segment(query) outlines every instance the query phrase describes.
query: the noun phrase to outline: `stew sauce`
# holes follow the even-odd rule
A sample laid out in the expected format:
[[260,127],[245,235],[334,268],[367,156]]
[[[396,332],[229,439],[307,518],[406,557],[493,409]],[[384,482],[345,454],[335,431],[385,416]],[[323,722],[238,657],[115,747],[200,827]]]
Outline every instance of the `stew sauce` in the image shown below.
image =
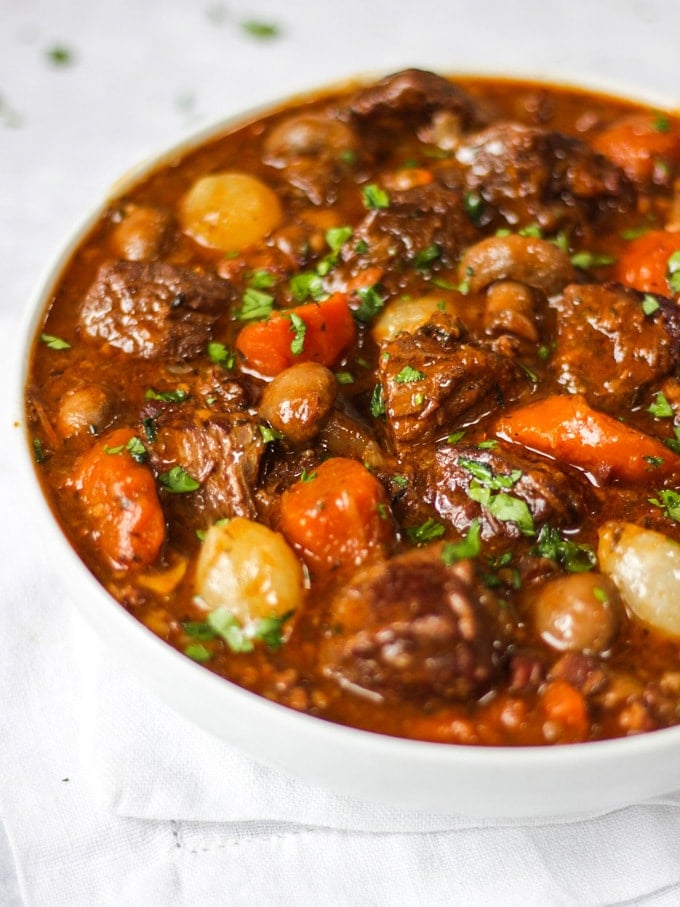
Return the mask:
[[90,570],[123,607],[168,643],[221,676],[289,707],[332,721],[393,735],[452,743],[539,745],[619,737],[678,724],[680,711],[680,119],[668,112],[565,87],[406,70],[377,82],[306,98],[237,127],[152,172],[108,206],[60,276],[34,348],[26,394],[27,416],[40,481],[67,536]]

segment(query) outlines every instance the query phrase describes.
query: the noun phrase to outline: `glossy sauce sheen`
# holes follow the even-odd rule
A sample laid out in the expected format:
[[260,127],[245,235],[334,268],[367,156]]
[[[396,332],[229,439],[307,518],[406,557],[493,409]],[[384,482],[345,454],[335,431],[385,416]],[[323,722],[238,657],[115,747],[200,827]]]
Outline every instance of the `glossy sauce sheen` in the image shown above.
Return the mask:
[[[61,275],[34,348],[27,393],[27,417],[40,480],[59,522],[84,562],[123,607],[172,645],[228,679],[275,701],[329,720],[394,735],[453,743],[532,745],[585,741],[653,730],[680,721],[680,641],[674,633],[640,618],[615,572],[596,562],[603,525],[655,531],[671,547],[680,540],[675,426],[680,424],[680,319],[669,260],[680,247],[680,202],[673,184],[680,170],[680,125],[674,116],[615,99],[561,87],[478,78],[451,80],[409,70],[378,83],[306,99],[220,136],[149,175],[109,205]],[[227,520],[257,547],[252,521],[274,530],[302,590],[288,612],[279,604],[273,635],[240,633],[249,621],[248,602],[208,601],[197,561],[209,527]],[[244,247],[207,245],[187,222],[187,195],[200,177],[226,172],[255,176],[266,231]],[[635,244],[657,230],[665,242],[660,287],[631,256]],[[154,281],[163,299],[141,327],[135,312]],[[206,621],[216,608],[237,618],[236,637]],[[187,490],[169,490],[164,476],[176,467],[195,481]],[[265,306],[257,318],[244,318],[244,297]],[[280,387],[294,395],[284,406]]]

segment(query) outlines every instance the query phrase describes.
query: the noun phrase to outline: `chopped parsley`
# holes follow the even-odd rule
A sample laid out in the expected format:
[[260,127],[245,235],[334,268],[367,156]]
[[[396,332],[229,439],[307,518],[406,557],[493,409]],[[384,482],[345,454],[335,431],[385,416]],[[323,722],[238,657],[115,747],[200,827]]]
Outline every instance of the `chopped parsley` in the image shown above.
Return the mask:
[[658,497],[654,498],[648,498],[649,503],[663,509],[665,516],[676,521],[680,522],[680,493],[669,489],[657,491]]
[[274,441],[283,439],[282,433],[268,425],[260,424],[259,428],[262,438],[265,443],[269,443]]
[[655,313],[660,308],[660,304],[657,298],[648,293],[643,296],[641,306],[645,315],[649,316]]
[[144,463],[148,456],[148,453],[142,442],[137,436],[132,436],[126,444],[113,447],[104,446],[105,453],[113,455],[120,455],[126,450],[137,463]]
[[409,481],[407,477],[403,475],[392,475],[392,480],[397,487],[401,489],[408,487]]
[[294,312],[290,312],[287,317],[289,317],[294,335],[293,339],[290,344],[290,351],[296,356],[301,354],[304,349],[304,342],[307,329],[307,325],[301,317]]
[[38,438],[34,438],[32,442],[33,448],[34,462],[39,465],[45,462],[46,456],[42,442]]
[[438,244],[434,243],[417,252],[413,259],[413,264],[416,269],[421,271],[428,270],[433,263],[441,257],[441,248]]
[[152,443],[156,440],[157,434],[157,429],[155,420],[151,417],[146,417],[142,419],[142,425],[146,439]]
[[49,62],[55,66],[68,66],[74,62],[74,53],[68,48],[61,45],[55,45],[46,51],[46,56]]
[[479,226],[484,210],[484,202],[479,194],[469,191],[464,194],[463,203],[464,209],[470,220],[475,226]]
[[195,491],[200,487],[200,483],[187,472],[183,467],[178,465],[172,468],[159,476],[159,480],[162,486],[168,491],[172,493],[189,493]]
[[250,285],[245,291],[241,299],[241,307],[237,314],[238,319],[244,321],[253,321],[266,319],[272,311],[274,303],[274,298],[271,294]]
[[276,282],[276,276],[266,269],[256,269],[248,275],[247,282],[249,287],[257,289],[268,289],[274,286]]
[[537,556],[546,558],[556,562],[569,572],[577,573],[592,570],[596,563],[596,557],[594,552],[588,545],[576,543],[564,538],[557,529],[553,529],[546,523],[541,529],[538,536],[536,545],[532,552]]
[[481,547],[481,524],[478,519],[474,519],[471,523],[464,537],[459,542],[447,542],[443,547],[441,557],[446,566],[451,566],[461,560],[475,557],[480,553]]
[[155,400],[164,402],[177,403],[185,401],[189,395],[187,391],[181,388],[170,391],[157,391],[150,387],[145,393],[145,400]]
[[347,371],[341,371],[334,374],[339,385],[349,385],[353,384],[355,380],[353,375]]
[[208,343],[207,352],[211,362],[222,367],[227,370],[233,369],[235,362],[235,355],[234,351],[225,346],[223,343],[213,341]]
[[445,526],[432,518],[429,518],[419,525],[405,528],[405,534],[410,541],[420,545],[440,537],[445,533]]
[[466,431],[467,430],[463,429],[450,434],[446,437],[446,443],[451,444],[456,444],[466,435]]
[[677,294],[680,293],[680,250],[673,252],[668,259],[667,264],[667,272],[666,274],[667,282],[673,294]]
[[294,612],[290,611],[280,616],[272,616],[256,620],[251,631],[249,628],[245,631],[254,638],[261,641],[270,649],[276,649],[280,648],[284,641],[283,636],[283,627],[286,621],[290,619]]
[[292,277],[289,282],[289,287],[294,299],[298,302],[303,302],[309,299],[316,301],[321,300],[328,295],[325,292],[322,278],[315,272],[310,271],[297,274]]
[[647,410],[652,415],[657,418],[670,418],[674,416],[674,410],[669,402],[663,392],[659,391],[656,395],[654,400]]
[[313,481],[316,478],[317,474],[315,470],[309,472],[305,469],[303,469],[298,481],[305,483]]
[[365,207],[369,210],[380,209],[389,207],[390,201],[388,193],[376,184],[370,184],[362,188],[362,200]]
[[273,23],[254,19],[240,21],[239,25],[242,31],[254,38],[261,40],[269,40],[280,36],[280,30],[279,26]]
[[384,416],[386,412],[386,407],[384,402],[382,388],[381,384],[376,384],[372,393],[370,404],[370,408],[371,414],[374,418],[378,418]]
[[59,350],[71,349],[71,344],[68,342],[56,336],[44,333],[40,334],[40,340],[50,349],[59,351]]
[[669,118],[665,115],[659,114],[655,116],[653,121],[652,126],[655,132],[662,133],[668,133],[671,127]]
[[208,648],[201,643],[191,643],[185,647],[184,654],[198,663],[203,664],[208,662],[212,658],[212,654]]
[[604,254],[599,254],[587,251],[582,251],[576,253],[571,256],[571,261],[574,266],[582,270],[614,264],[617,258]]
[[383,309],[385,302],[375,286],[359,288],[354,292],[360,301],[359,305],[352,313],[354,318],[361,323],[367,323]]
[[184,621],[181,626],[185,633],[195,639],[203,642],[212,640],[216,638],[217,634],[213,628],[207,623],[203,621]]
[[680,454],[680,426],[675,425],[673,431],[674,429],[674,437],[665,440],[664,443],[669,449],[676,453]]
[[522,475],[521,470],[514,470],[508,475],[495,475],[489,465],[466,457],[459,457],[456,462],[473,476],[467,491],[468,497],[478,503],[501,522],[514,522],[523,535],[535,535],[535,527],[533,517],[527,503],[522,499],[508,493],[508,489],[513,487]]
[[394,378],[395,383],[406,384],[419,382],[425,379],[426,375],[421,371],[409,365],[405,365]]
[[280,616],[276,615],[251,621],[244,627],[234,615],[226,607],[219,607],[209,613],[206,619],[206,624],[214,633],[225,641],[232,652],[237,653],[248,653],[253,651],[254,647],[253,640],[260,640],[271,649],[278,649],[283,643],[283,626],[290,618],[294,612],[290,611]]

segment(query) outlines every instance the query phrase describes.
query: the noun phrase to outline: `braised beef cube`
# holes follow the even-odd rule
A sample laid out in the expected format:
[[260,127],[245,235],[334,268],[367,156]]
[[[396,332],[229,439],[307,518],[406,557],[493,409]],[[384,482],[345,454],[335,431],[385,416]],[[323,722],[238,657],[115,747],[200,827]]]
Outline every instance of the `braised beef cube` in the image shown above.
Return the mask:
[[395,445],[423,444],[436,440],[452,432],[460,426],[462,420],[480,416],[516,399],[527,386],[527,377],[520,367],[512,360],[479,343],[465,341],[463,328],[441,316],[412,334],[402,333],[392,341],[383,345],[379,361],[380,379],[389,430]]
[[643,306],[644,294],[616,284],[568,285],[557,305],[557,345],[551,364],[558,381],[572,393],[583,393],[594,406],[615,411],[622,406],[631,406],[646,386],[669,373],[677,364],[680,347],[680,312],[674,303],[661,297],[650,297],[658,307],[650,314],[646,314]]
[[622,210],[630,205],[634,197],[632,186],[622,170],[581,141],[561,134],[512,122],[504,122],[489,127],[466,138],[457,150],[457,159],[466,168],[466,184],[469,191],[479,194],[484,203],[495,209],[508,223],[521,225],[536,222],[547,231],[555,230],[561,225],[585,220],[587,215],[593,216],[611,209]]
[[343,250],[343,259],[351,264],[360,261],[363,266],[381,266],[386,272],[383,282],[389,290],[398,287],[401,269],[417,267],[421,256],[433,255],[432,264],[454,265],[463,247],[476,238],[476,231],[464,209],[462,191],[434,182],[429,184],[390,193],[389,206],[371,210],[355,230],[353,239]]
[[479,520],[482,538],[489,539],[499,535],[511,538],[534,535],[541,524],[548,523],[554,526],[571,526],[587,512],[586,490],[581,481],[564,473],[551,461],[542,460],[529,454],[520,454],[501,446],[491,449],[481,449],[473,445],[441,444],[436,449],[434,467],[429,478],[429,497],[439,514],[462,534],[466,532],[473,520]]
[[89,337],[103,341],[133,357],[147,359],[163,357],[182,359],[193,357],[204,351],[212,326],[219,316],[226,312],[230,299],[230,285],[216,277],[206,276],[162,262],[119,261],[102,265],[84,300],[80,314],[80,326]]
[[[443,77],[428,71],[416,69],[408,69],[390,75],[375,83],[358,91],[349,101],[347,106],[351,116],[360,123],[370,124],[374,134],[377,127],[389,131],[396,128],[403,129],[405,121],[410,121],[422,128],[433,127],[433,120],[438,114],[447,113],[455,117],[459,128],[482,123],[484,118],[478,104],[462,89]],[[428,141],[428,136],[421,136],[423,141]]]
[[163,503],[172,520],[185,531],[193,533],[198,529],[204,529],[219,519],[237,517],[256,518],[253,490],[257,482],[260,462],[265,446],[256,423],[246,412],[214,413],[181,404],[149,405],[144,415],[153,421],[153,440],[147,445],[150,464],[159,476],[164,476],[177,467],[200,484],[198,488],[187,493],[167,490],[167,483],[161,479],[161,487],[166,487]]
[[446,566],[441,555],[442,545],[433,545],[363,568],[336,595],[331,604],[330,622],[333,632],[321,646],[322,671],[347,689],[374,693],[390,702],[403,696],[463,700],[483,693],[497,674],[504,634],[493,595],[477,578],[471,561],[461,561],[454,566]]

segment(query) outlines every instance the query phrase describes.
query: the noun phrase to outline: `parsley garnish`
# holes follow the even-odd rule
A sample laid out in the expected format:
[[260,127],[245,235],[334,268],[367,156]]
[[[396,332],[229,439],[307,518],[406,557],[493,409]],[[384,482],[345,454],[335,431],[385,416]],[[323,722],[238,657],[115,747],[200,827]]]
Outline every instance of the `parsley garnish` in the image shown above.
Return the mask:
[[389,196],[387,192],[376,184],[370,184],[362,188],[362,200],[365,207],[370,210],[376,209],[387,208],[390,203]]
[[206,621],[210,628],[227,643],[232,652],[239,653],[252,652],[254,647],[252,641],[245,635],[244,631],[236,617],[224,607],[219,607],[208,614]]
[[145,400],[155,400],[164,402],[179,403],[185,401],[189,395],[187,391],[181,388],[171,391],[157,391],[150,387],[145,393]]
[[266,269],[258,269],[248,274],[247,283],[249,287],[257,289],[268,289],[274,286],[276,282],[276,276]]
[[200,641],[209,641],[215,639],[217,635],[214,629],[207,623],[203,621],[184,621],[181,626],[184,632],[193,638]]
[[438,538],[444,534],[445,530],[445,526],[432,518],[428,518],[425,522],[417,526],[413,526],[405,528],[405,533],[408,539],[413,542],[420,545]]
[[441,248],[438,244],[434,243],[416,253],[413,259],[413,265],[418,270],[428,270],[434,261],[435,261],[441,257]]
[[669,257],[667,263],[667,275],[666,273],[667,282],[673,294],[677,294],[680,293],[680,250],[678,250]]
[[555,561],[568,571],[576,573],[589,571],[595,566],[596,560],[595,554],[589,546],[576,543],[562,537],[558,530],[545,524],[541,529],[538,536],[536,545],[532,552],[537,555]]
[[368,287],[358,288],[355,292],[356,296],[360,299],[360,304],[352,313],[355,319],[362,323],[367,323],[384,308],[384,300],[378,292],[376,286]]
[[641,303],[642,309],[645,315],[649,316],[655,313],[660,307],[659,301],[651,294],[647,293],[644,296]]
[[274,297],[270,294],[251,286],[245,290],[241,300],[241,307],[237,314],[238,320],[247,321],[262,320],[268,317],[272,311],[274,302]]
[[459,442],[466,434],[466,430],[462,429],[448,435],[446,439],[446,443],[451,444],[455,444]]
[[392,480],[397,487],[401,489],[408,487],[409,481],[407,477],[403,475],[396,475],[392,476]]
[[376,384],[371,397],[370,406],[371,415],[375,418],[378,418],[385,415],[386,411],[386,407],[384,402],[381,384]]
[[295,274],[290,280],[289,284],[292,295],[297,302],[303,302],[310,299],[317,301],[321,300],[327,296],[324,289],[322,278],[316,273],[312,271]]
[[233,369],[235,361],[235,355],[234,351],[225,346],[223,343],[213,341],[208,343],[207,350],[211,362],[220,366],[227,370]]
[[656,395],[654,400],[647,410],[652,415],[657,418],[670,418],[674,416],[674,411],[672,407],[663,392],[659,391]]
[[481,524],[478,519],[474,519],[471,523],[464,537],[459,541],[446,543],[443,547],[441,557],[446,566],[451,566],[461,560],[477,557],[481,549]]
[[659,490],[657,498],[648,498],[648,502],[663,509],[665,516],[676,521],[680,522],[680,493],[672,490]]
[[406,364],[394,378],[394,382],[402,384],[409,383],[415,383],[423,380],[427,377],[423,372],[411,366],[407,365]]
[[290,344],[290,349],[294,356],[302,354],[304,347],[304,341],[307,329],[307,325],[301,317],[294,312],[289,312],[288,317],[290,318],[292,329],[294,333],[294,337]]
[[200,643],[191,643],[185,647],[184,654],[198,663],[203,664],[209,662],[213,655],[207,647]]
[[260,424],[259,428],[262,438],[266,444],[274,441],[283,439],[282,433],[268,425]]
[[252,37],[262,40],[267,40],[275,38],[280,35],[280,27],[270,22],[266,22],[259,20],[250,19],[242,21],[239,24],[241,29]]
[[142,425],[146,439],[151,443],[155,441],[157,436],[157,432],[156,423],[154,419],[150,417],[146,417],[142,419]]
[[469,191],[464,194],[463,203],[464,209],[470,220],[475,226],[479,225],[484,211],[484,203],[481,197],[476,193]]
[[269,649],[278,649],[283,643],[283,624],[293,615],[294,611],[290,611],[280,616],[272,616],[256,620],[251,632],[249,628],[245,631],[254,638],[259,640],[265,643]]
[[148,455],[147,451],[140,439],[136,436],[132,436],[126,444],[113,447],[104,446],[105,453],[113,455],[120,455],[126,450],[137,463],[142,463],[147,459]]
[[49,349],[56,350],[65,350],[71,348],[71,344],[64,340],[56,336],[44,333],[40,334],[40,339]]
[[654,119],[652,125],[655,132],[662,133],[666,133],[670,131],[670,122],[668,117],[662,114],[658,114]]
[[187,472],[183,467],[178,465],[172,468],[159,476],[159,481],[166,490],[172,493],[189,493],[195,491],[200,487],[200,483]]
[[590,268],[614,264],[617,259],[609,255],[593,253],[586,251],[580,251],[571,256],[571,261],[574,266],[582,270],[586,270]]
[[335,375],[338,384],[343,385],[349,385],[354,383],[354,376],[350,372],[346,371],[342,371],[340,372],[336,372]]
[[522,476],[521,470],[514,470],[508,475],[495,475],[489,465],[466,457],[459,457],[456,462],[473,476],[467,491],[468,497],[479,503],[501,522],[514,522],[524,535],[535,535],[535,529],[533,517],[527,503],[522,499],[507,493],[506,489],[512,488]]
[[36,464],[41,464],[45,461],[46,455],[42,443],[39,438],[34,438],[32,442],[33,447],[34,459]]
[[46,55],[50,63],[56,66],[66,66],[71,64],[74,60],[73,52],[68,48],[60,45],[56,45],[46,50]]
[[314,470],[308,473],[306,469],[303,468],[302,472],[299,478],[299,481],[306,483],[314,480],[318,473]]

